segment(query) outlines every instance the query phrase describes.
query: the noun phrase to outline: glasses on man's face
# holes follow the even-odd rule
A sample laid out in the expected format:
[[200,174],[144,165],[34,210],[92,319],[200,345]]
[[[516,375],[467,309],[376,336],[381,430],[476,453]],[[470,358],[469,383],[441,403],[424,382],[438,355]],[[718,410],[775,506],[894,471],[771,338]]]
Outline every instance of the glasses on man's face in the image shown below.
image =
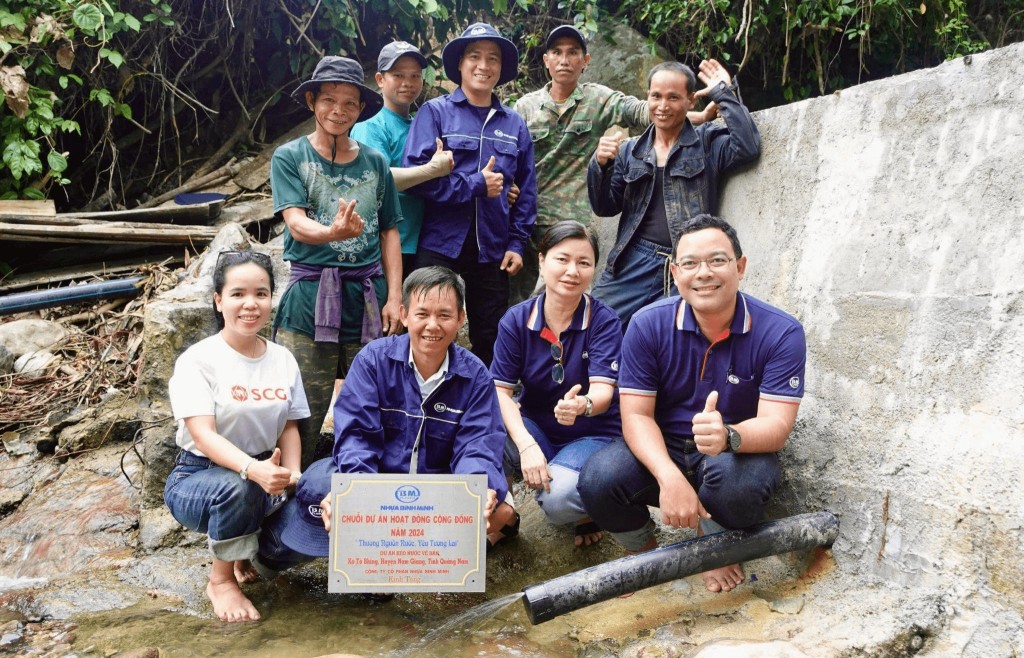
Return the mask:
[[717,256],[706,259],[700,259],[684,258],[675,262],[676,266],[685,271],[693,271],[699,268],[701,263],[706,263],[710,270],[720,270],[724,268],[736,258],[727,258],[723,256]]
[[230,250],[219,252],[216,267],[218,270],[222,265],[227,266],[238,265],[250,262],[254,262],[265,267],[269,270],[272,270],[272,262],[270,256],[264,253],[250,250]]
[[563,351],[562,346],[560,342],[551,343],[551,352],[552,358],[556,361],[551,370],[551,377],[556,384],[561,384],[564,380],[565,375],[564,368],[562,361]]

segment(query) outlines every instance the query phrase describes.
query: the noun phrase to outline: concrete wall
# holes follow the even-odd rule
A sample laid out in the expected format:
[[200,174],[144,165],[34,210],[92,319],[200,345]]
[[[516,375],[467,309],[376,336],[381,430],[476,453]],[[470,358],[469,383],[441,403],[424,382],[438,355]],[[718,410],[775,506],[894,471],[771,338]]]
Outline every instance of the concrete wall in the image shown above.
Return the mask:
[[756,113],[764,152],[757,166],[728,180],[721,214],[736,225],[749,262],[743,289],[789,311],[805,324],[809,347],[807,390],[795,433],[784,452],[787,483],[780,505],[789,512],[828,508],[841,516],[842,530],[834,551],[838,565],[848,576],[937,590],[964,615],[973,611],[994,652],[980,655],[1011,655],[998,647],[1022,646],[1024,527],[1024,322],[1024,240],[1020,231],[1024,210],[1024,45],[1015,45],[813,100]]

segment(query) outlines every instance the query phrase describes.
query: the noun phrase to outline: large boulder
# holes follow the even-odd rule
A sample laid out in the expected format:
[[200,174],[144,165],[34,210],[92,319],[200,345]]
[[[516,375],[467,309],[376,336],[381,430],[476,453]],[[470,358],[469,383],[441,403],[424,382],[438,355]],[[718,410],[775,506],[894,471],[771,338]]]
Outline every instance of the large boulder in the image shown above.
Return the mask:
[[591,39],[588,45],[588,51],[591,55],[591,61],[581,77],[581,82],[596,82],[630,95],[645,99],[647,92],[646,75],[654,65],[672,59],[672,54],[659,45],[653,51],[647,38],[626,25],[616,22],[601,24],[598,34]]
[[23,318],[0,324],[0,344],[16,357],[32,352],[51,350],[57,347],[67,337],[67,330],[58,323],[35,318]]

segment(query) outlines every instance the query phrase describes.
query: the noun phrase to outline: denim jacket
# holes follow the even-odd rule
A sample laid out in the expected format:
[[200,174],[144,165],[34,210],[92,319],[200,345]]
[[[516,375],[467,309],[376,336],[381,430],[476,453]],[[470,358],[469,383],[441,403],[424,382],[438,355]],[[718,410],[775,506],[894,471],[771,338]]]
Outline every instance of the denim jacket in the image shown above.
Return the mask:
[[418,457],[415,472],[423,474],[484,474],[488,476],[488,487],[496,491],[500,502],[509,488],[501,466],[506,435],[502,424],[496,390],[489,372],[481,361],[464,348],[453,344],[449,348],[449,368],[438,387],[424,400],[413,368],[409,363],[410,339],[408,334],[378,339],[366,345],[355,358],[334,407],[336,439],[332,459],[341,473],[410,473],[414,446]]
[[[407,137],[403,166],[417,166],[428,162],[436,151],[436,138],[441,138],[445,148],[453,151],[454,167],[451,175],[420,183],[407,191],[426,200],[419,246],[451,258],[457,258],[468,235],[470,227],[475,224],[481,262],[499,262],[508,250],[522,255],[536,220],[536,183],[533,146],[529,132],[522,118],[492,95],[491,109],[485,119],[468,100],[460,87],[449,95],[429,100],[416,114]],[[488,198],[482,170],[492,155],[496,158],[494,170],[504,174],[504,188],[500,197]],[[520,187],[520,195],[515,204],[509,206],[506,194],[513,181]]]
[[[687,120],[665,164],[664,203],[673,245],[677,241],[682,227],[690,217],[703,213],[717,213],[720,176],[757,158],[760,151],[760,135],[749,112],[723,82],[710,92],[711,99],[717,103],[726,125],[713,122],[694,128]],[[654,185],[656,162],[653,125],[642,134],[623,143],[613,163],[601,168],[594,156],[589,162],[587,176],[590,205],[597,216],[608,217],[621,213],[616,241],[607,258],[606,267],[614,274],[617,259],[634,236],[648,208]]]

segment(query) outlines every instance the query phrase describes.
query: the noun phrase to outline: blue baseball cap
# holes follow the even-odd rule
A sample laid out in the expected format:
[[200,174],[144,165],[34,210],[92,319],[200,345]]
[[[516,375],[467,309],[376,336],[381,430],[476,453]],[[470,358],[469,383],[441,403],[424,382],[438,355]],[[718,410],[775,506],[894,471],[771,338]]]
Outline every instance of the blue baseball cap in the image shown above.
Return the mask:
[[327,557],[329,552],[329,536],[323,524],[321,502],[330,493],[332,476],[336,471],[332,458],[324,458],[313,463],[303,473],[298,482],[294,498],[282,509],[284,529],[281,535],[281,541],[290,548],[305,555],[317,557]]
[[422,68],[426,68],[428,64],[427,60],[417,48],[408,42],[402,41],[394,41],[384,46],[379,53],[377,68],[379,72],[388,72],[400,58],[404,56],[409,56],[416,60]]

